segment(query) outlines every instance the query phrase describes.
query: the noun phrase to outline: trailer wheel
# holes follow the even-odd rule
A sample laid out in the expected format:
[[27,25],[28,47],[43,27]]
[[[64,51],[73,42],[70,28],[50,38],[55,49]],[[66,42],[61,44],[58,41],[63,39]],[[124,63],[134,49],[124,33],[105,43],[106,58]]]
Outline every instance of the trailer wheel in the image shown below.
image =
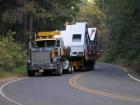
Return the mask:
[[28,70],[27,73],[28,76],[34,76],[35,74],[35,72],[30,70]]

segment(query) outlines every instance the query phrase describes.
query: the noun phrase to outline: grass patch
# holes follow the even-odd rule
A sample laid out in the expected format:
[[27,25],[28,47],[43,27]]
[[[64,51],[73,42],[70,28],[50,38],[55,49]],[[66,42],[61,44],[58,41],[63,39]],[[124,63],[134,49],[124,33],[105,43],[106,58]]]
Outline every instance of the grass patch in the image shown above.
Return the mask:
[[4,78],[15,77],[19,77],[26,76],[26,66],[21,66],[23,67],[19,67],[14,70],[9,71],[1,70],[0,71],[0,79]]
[[25,76],[26,74],[26,66],[21,66],[23,67],[19,67],[15,70],[14,71],[13,73],[16,75],[21,76]]
[[112,62],[113,59],[112,58],[108,53],[104,53],[106,54],[101,55],[98,60],[100,62],[105,62],[109,63]]

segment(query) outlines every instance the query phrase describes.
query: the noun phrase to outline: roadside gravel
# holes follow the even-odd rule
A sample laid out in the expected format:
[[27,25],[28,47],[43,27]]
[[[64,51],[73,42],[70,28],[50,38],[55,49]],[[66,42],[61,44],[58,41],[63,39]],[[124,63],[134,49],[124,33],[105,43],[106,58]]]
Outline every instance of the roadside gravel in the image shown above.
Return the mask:
[[2,78],[0,80],[0,86],[1,86],[5,83],[16,79],[20,77],[16,76],[12,76],[14,77]]

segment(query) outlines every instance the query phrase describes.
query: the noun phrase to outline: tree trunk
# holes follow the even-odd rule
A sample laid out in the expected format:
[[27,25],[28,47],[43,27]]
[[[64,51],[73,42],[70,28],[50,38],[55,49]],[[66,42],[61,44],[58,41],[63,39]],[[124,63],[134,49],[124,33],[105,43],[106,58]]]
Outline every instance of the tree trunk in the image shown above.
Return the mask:
[[31,15],[29,15],[29,32],[32,32],[33,30],[33,16]]
[[24,32],[26,33],[28,30],[28,25],[27,22],[28,24],[27,20],[28,22],[27,16],[28,18],[27,14],[24,14]]

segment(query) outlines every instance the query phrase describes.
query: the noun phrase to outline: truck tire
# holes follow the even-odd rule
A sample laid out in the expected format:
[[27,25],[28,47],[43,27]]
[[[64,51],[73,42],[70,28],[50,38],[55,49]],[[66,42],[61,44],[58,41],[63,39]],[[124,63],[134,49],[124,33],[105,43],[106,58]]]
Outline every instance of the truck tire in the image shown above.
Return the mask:
[[69,67],[68,70],[68,74],[72,74],[73,72],[73,67]]
[[63,73],[63,69],[61,68],[56,70],[56,74],[57,76],[61,76]]
[[83,65],[82,67],[81,65],[82,71],[83,71],[87,70],[85,69],[85,65]]
[[34,76],[35,75],[34,71],[28,70],[27,71],[27,75],[30,76]]
[[95,70],[95,65],[93,65],[92,70]]

